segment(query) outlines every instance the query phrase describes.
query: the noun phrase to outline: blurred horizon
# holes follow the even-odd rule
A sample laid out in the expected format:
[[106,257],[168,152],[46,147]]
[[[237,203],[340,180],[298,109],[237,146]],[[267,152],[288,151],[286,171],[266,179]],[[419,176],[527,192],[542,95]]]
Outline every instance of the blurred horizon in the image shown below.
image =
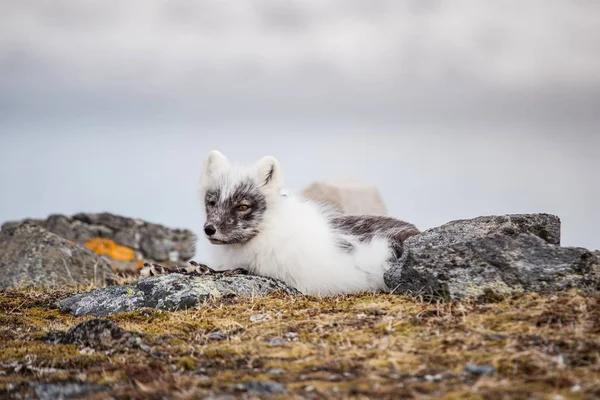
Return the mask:
[[[58,0],[50,2],[0,0],[0,222],[26,218],[44,218],[53,213],[110,212],[201,233],[203,210],[197,194],[201,163],[211,149],[218,149],[234,161],[251,163],[270,153],[281,162],[288,189],[299,190],[316,180],[355,176],[376,185],[382,193],[390,215],[414,223],[423,231],[451,220],[496,214],[545,212],[561,216],[564,245],[599,249],[600,159],[600,2],[541,0],[489,3],[465,0],[334,0],[220,2],[167,0],[89,1]],[[197,258],[206,260],[208,244],[200,237]]]

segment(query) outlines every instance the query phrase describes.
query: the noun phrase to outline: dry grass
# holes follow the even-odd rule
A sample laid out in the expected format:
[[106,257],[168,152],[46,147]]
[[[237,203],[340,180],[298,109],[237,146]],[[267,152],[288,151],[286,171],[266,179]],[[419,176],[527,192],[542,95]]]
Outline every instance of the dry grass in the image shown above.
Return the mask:
[[[222,392],[236,394],[233,385],[249,381],[269,381],[281,383],[288,391],[287,398],[449,398],[494,399],[498,398],[579,399],[600,397],[600,298],[573,291],[552,296],[526,294],[506,299],[489,299],[488,303],[461,302],[441,304],[431,304],[399,296],[363,294],[328,298],[273,296],[265,298],[213,301],[198,309],[176,312],[142,310],[108,317],[123,328],[141,335],[153,352],[125,349],[111,353],[82,351],[73,345],[49,345],[39,339],[51,330],[64,330],[87,318],[76,318],[49,307],[53,300],[68,296],[68,291],[0,291],[0,399],[27,389],[26,381],[84,381],[110,385],[112,398],[169,398],[176,399],[199,398]],[[463,371],[467,364],[492,365],[498,370],[495,375],[477,377]],[[266,313],[270,318],[254,323],[251,317]],[[283,338],[283,344],[269,345],[272,338]],[[91,398],[107,398],[106,391]],[[220,332],[224,338],[219,341],[215,332]],[[285,370],[278,375],[271,370]]]

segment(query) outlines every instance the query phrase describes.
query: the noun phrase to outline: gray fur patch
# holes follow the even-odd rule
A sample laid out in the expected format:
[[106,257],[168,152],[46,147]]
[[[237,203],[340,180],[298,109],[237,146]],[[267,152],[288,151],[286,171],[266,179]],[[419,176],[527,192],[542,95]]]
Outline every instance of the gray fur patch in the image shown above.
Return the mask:
[[345,239],[341,238],[338,238],[336,244],[338,248],[346,253],[350,253],[354,252],[355,248],[355,246],[350,242]]

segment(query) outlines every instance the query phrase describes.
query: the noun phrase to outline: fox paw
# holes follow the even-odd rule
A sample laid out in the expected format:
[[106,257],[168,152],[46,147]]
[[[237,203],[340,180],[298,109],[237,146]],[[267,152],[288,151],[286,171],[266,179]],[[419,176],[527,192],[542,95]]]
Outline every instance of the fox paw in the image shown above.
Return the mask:
[[171,273],[177,273],[185,275],[197,276],[215,274],[216,272],[211,268],[203,264],[198,263],[192,260],[188,262],[188,265],[184,267],[174,268],[166,267],[156,263],[145,263],[144,266],[140,272],[140,277],[146,277],[170,274]]
[[243,268],[236,268],[234,269],[219,271],[224,275],[232,276],[235,275],[248,275],[250,274],[249,271]]
[[214,274],[217,272],[216,271],[204,264],[197,263],[197,262],[192,260],[188,262],[189,266],[186,268],[189,273],[193,273],[199,275],[209,275]]
[[143,277],[148,277],[153,276],[164,275],[169,273],[172,271],[170,271],[162,265],[154,263],[144,263],[144,265],[141,271],[140,272],[140,276]]
[[194,276],[213,275],[220,274],[229,276],[240,275],[246,275],[250,274],[249,271],[243,268],[238,268],[220,271],[216,271],[204,264],[201,264],[191,259],[186,267],[172,268],[166,267],[156,263],[145,263],[144,266],[140,272],[140,277],[147,277],[170,274],[171,273],[177,273],[185,275]]

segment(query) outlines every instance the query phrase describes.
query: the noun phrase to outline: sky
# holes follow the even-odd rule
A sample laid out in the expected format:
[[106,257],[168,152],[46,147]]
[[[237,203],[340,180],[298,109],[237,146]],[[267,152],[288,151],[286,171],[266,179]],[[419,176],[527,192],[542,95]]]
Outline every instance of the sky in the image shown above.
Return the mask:
[[[0,221],[65,213],[106,211],[201,232],[204,217],[197,187],[203,159],[213,147],[235,160],[252,164],[267,153],[280,159],[288,188],[297,191],[315,180],[357,176],[378,186],[391,215],[414,223],[424,230],[454,219],[483,215],[546,211],[562,217],[564,245],[600,248],[599,213],[600,130],[600,2],[543,0],[488,2],[460,0],[220,1],[66,1],[0,0]],[[208,245],[201,237],[196,257],[206,259]]]

